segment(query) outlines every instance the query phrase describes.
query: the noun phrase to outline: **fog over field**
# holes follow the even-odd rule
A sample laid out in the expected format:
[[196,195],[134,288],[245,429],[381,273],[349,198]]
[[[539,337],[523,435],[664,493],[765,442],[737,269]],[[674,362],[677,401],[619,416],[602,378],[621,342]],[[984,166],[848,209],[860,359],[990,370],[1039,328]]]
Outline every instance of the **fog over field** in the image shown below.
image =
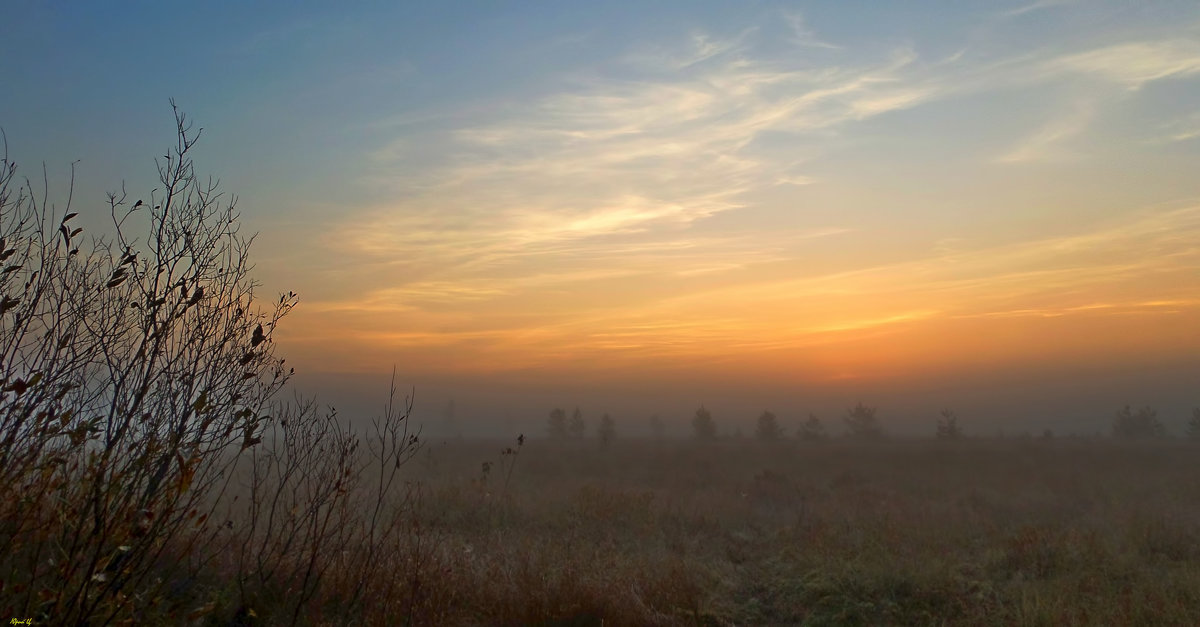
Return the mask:
[[[628,434],[650,435],[649,416],[660,415],[673,436],[691,436],[690,418],[701,403],[712,410],[722,432],[752,434],[756,417],[767,409],[779,415],[785,427],[793,431],[811,412],[836,425],[845,411],[859,401],[879,407],[881,420],[895,435],[932,436],[940,410],[954,408],[968,433],[978,436],[1041,434],[1046,428],[1063,435],[1108,435],[1115,411],[1126,405],[1155,407],[1171,433],[1182,437],[1195,405],[1196,364],[1177,363],[1128,371],[1120,368],[1096,369],[1087,372],[1052,370],[1043,372],[989,373],[985,376],[952,376],[936,381],[861,384],[777,386],[768,384],[752,387],[729,380],[656,382],[652,384],[566,381],[561,382],[445,380],[414,374],[396,379],[412,386],[408,391],[415,394],[415,419],[433,437],[452,435],[507,437],[521,433],[544,436],[546,416],[553,407],[581,408],[593,421],[607,411]],[[296,387],[317,392],[319,400],[353,417],[377,414],[386,397],[389,375],[348,375],[318,379],[298,373]],[[447,407],[453,401],[453,426],[446,425]]]

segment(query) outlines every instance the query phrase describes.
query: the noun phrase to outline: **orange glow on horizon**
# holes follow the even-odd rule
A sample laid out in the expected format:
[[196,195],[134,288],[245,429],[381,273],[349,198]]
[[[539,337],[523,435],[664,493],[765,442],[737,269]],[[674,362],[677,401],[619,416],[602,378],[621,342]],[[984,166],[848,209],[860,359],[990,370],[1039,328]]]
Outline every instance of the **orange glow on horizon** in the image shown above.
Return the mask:
[[1200,253],[1182,233],[1200,237],[1200,209],[1143,214],[1128,222],[1060,237],[973,250],[934,254],[920,259],[823,274],[795,275],[789,266],[751,266],[680,278],[693,262],[625,268],[629,272],[614,282],[609,273],[571,274],[567,282],[496,279],[477,286],[472,280],[410,283],[406,286],[369,290],[366,299],[302,304],[281,330],[280,341],[296,363],[321,372],[381,371],[400,361],[434,372],[467,373],[543,372],[547,375],[613,373],[633,377],[685,367],[698,371],[729,370],[734,377],[811,381],[902,378],[962,367],[980,368],[1048,363],[1085,364],[1092,360],[1143,360],[1194,353],[1200,345],[1195,328],[1200,312]]

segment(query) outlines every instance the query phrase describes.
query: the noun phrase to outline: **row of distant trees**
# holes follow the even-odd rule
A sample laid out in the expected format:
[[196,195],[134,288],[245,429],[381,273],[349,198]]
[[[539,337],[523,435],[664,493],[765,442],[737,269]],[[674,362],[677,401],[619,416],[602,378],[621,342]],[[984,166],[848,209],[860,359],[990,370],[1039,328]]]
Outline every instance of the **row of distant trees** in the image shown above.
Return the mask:
[[[1157,411],[1149,406],[1134,411],[1127,405],[1116,413],[1112,428],[1112,434],[1114,438],[1131,440],[1165,438],[1170,436],[1164,424],[1159,420]],[[1200,408],[1195,408],[1185,428],[1184,435],[1187,439],[1200,441]]]
[[[581,409],[576,406],[569,420],[564,409],[556,408],[550,412],[547,428],[548,435],[552,438],[559,439],[569,438],[582,439],[586,433],[586,424]],[[604,445],[611,443],[616,438],[616,422],[609,414],[605,413],[601,418],[597,431],[597,436]]]
[[[877,408],[864,405],[860,401],[854,408],[849,408],[843,416],[846,437],[859,440],[877,440],[884,438],[884,432],[877,418]],[[783,440],[787,434],[774,412],[766,410],[757,418],[754,436],[761,441],[776,441]],[[803,441],[821,441],[829,438],[829,433],[823,421],[811,412],[808,417],[797,429],[796,436]],[[697,439],[708,440],[716,438],[716,425],[710,411],[702,405],[692,419],[693,432]],[[960,435],[955,418],[951,416],[954,434]]]
[[[1117,412],[1112,427],[1112,436],[1117,439],[1130,440],[1165,438],[1168,434],[1155,409],[1148,407],[1135,411],[1128,405]],[[860,403],[846,410],[842,418],[845,438],[866,441],[883,439],[887,436],[877,417],[877,408]],[[556,408],[550,412],[547,427],[548,436],[555,439],[583,439],[588,427],[581,411],[577,406],[569,417],[564,409]],[[754,438],[763,441],[781,441],[789,436],[774,412],[766,410],[756,420]],[[951,409],[943,409],[938,417],[934,434],[937,440],[959,440],[966,437],[957,416]],[[711,412],[702,404],[696,411],[691,422],[693,436],[699,440],[715,440],[718,436],[717,424]],[[829,438],[830,434],[822,420],[811,412],[794,433],[801,441],[821,441]],[[596,430],[596,437],[605,445],[611,443],[617,436],[616,422],[609,414],[604,413]],[[1186,428],[1185,437],[1200,441],[1200,407],[1193,411]],[[665,423],[656,415],[649,418],[653,435],[660,438],[665,435]]]
[[[853,408],[849,409],[844,417],[847,437],[866,440],[884,438],[884,433],[876,417],[877,409],[859,403]],[[553,439],[583,439],[587,432],[587,424],[580,408],[576,407],[569,417],[563,408],[555,408],[550,412],[547,423],[547,435]],[[778,441],[787,437],[786,431],[773,412],[764,411],[756,423],[755,437],[765,441]],[[718,437],[717,425],[711,413],[704,405],[696,410],[692,421],[693,435],[699,440],[712,440]],[[796,436],[803,440],[816,441],[827,439],[829,435],[823,421],[811,413],[807,420],[799,426]],[[617,437],[616,421],[606,412],[601,418],[595,434],[604,445],[610,443]],[[956,417],[948,410],[942,413],[944,423],[939,423],[938,437],[956,438],[961,436]],[[664,437],[666,425],[658,415],[650,417],[650,427],[655,437]]]

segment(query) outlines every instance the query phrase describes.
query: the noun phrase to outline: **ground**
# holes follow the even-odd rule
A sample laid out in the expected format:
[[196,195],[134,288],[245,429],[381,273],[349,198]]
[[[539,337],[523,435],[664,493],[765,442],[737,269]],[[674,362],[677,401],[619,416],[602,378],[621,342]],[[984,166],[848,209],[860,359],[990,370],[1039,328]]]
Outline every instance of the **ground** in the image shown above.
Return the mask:
[[1124,444],[1103,440],[1009,440],[950,442],[914,441],[800,443],[729,440],[714,442],[624,440],[605,448],[597,442],[528,441],[515,456],[500,451],[516,443],[469,440],[431,440],[407,470],[420,495],[411,524],[423,543],[405,561],[412,575],[410,616],[418,622],[472,624],[802,624],[821,625],[1200,624],[1200,451],[1181,442]]

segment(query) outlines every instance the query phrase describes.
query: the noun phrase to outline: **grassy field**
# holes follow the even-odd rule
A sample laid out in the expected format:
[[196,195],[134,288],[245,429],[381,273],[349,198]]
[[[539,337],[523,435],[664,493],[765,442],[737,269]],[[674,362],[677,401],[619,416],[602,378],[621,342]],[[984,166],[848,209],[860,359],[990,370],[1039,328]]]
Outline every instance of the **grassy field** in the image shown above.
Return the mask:
[[1121,444],[1099,440],[920,441],[799,443],[619,441],[604,450],[596,442],[527,442],[517,455],[498,453],[514,443],[461,440],[428,443],[406,472],[419,488],[403,565],[409,595],[394,621],[434,624],[679,625],[705,624],[932,625],[1200,624],[1200,450],[1179,443]]
[[[1200,625],[1200,448],[1182,441],[1126,442],[1069,439],[828,441],[823,443],[620,439],[604,448],[595,440],[546,441],[430,440],[408,461],[385,455],[383,465],[360,465],[353,440],[326,438],[320,446],[294,445],[244,453],[215,509],[159,509],[152,519],[168,526],[141,563],[121,557],[152,536],[150,515],[117,525],[94,541],[73,534],[95,523],[69,515],[78,499],[59,502],[32,488],[3,501],[10,546],[0,597],[15,617],[33,616],[34,624],[61,624],[52,592],[85,584],[83,600],[96,602],[87,624],[329,625]],[[60,537],[101,543],[91,571],[50,556],[71,548]],[[99,596],[117,576],[128,582],[107,597]],[[25,519],[31,531],[17,537],[10,528]]]

